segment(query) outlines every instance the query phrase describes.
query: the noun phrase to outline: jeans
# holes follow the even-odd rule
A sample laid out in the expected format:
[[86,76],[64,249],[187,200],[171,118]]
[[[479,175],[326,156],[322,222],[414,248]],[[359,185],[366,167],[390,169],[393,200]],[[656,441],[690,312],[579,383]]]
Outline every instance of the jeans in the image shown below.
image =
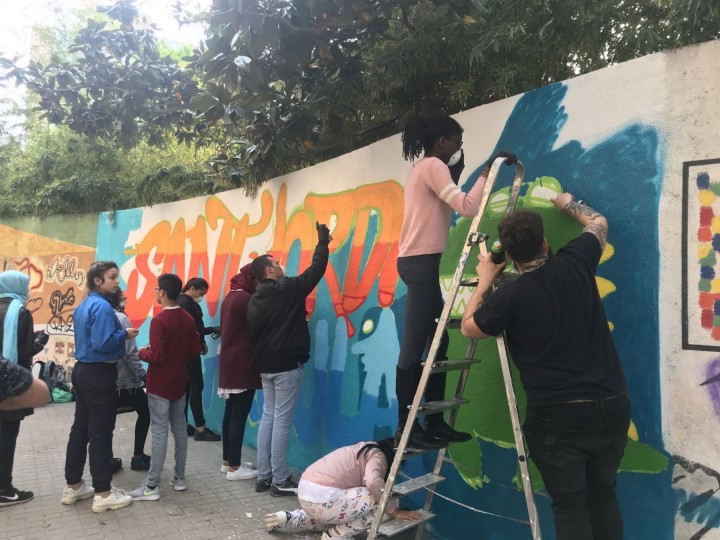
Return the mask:
[[144,455],[144,448],[150,424],[150,415],[147,396],[145,392],[142,388],[134,388],[132,389],[123,389],[118,392],[118,408],[123,407],[131,407],[137,414],[134,437],[134,456],[139,456]]
[[12,475],[17,438],[19,433],[20,420],[8,422],[0,422],[0,492],[12,489]]
[[631,406],[626,394],[609,399],[541,406],[528,406],[524,430],[531,458],[538,468],[552,501],[558,540],[623,540],[623,522],[615,491],[617,471],[624,452],[631,415]]
[[148,394],[148,403],[150,412],[152,432],[152,446],[150,467],[145,484],[154,487],[159,485],[167,452],[168,430],[168,424],[174,436],[175,448],[175,460],[174,477],[184,479],[187,456],[187,447],[188,441],[187,426],[184,414],[185,402],[185,395],[177,400],[172,401],[153,394]]
[[277,485],[282,485],[290,476],[288,461],[288,453],[290,434],[295,409],[300,392],[304,371],[302,365],[295,370],[279,373],[261,373],[264,400],[263,412],[257,439],[257,462],[258,478],[265,481],[271,480]]
[[193,415],[194,424],[197,428],[205,426],[205,422],[202,396],[204,385],[201,358],[198,356],[190,358],[187,362],[187,378],[188,382],[186,392],[186,401],[184,407],[184,415],[187,423],[188,415],[187,413],[189,405]]
[[226,401],[222,427],[223,460],[228,462],[231,467],[239,467],[241,463],[241,455],[246,423],[252,404],[255,393],[255,389],[249,389],[237,394],[230,394]]
[[75,411],[74,422],[71,428],[67,447],[65,469],[66,482],[69,486],[81,482],[87,456],[89,452],[91,482],[97,494],[110,491],[112,478],[112,441],[116,418],[117,400],[116,384],[117,376],[117,364],[100,362],[95,363],[77,362],[72,371],[71,379],[75,392]]

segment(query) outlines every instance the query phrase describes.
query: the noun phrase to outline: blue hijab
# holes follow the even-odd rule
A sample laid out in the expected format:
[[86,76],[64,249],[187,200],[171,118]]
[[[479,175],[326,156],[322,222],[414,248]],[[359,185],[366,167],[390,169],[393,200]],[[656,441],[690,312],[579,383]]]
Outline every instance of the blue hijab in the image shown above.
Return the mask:
[[14,363],[18,363],[18,331],[20,310],[23,308],[29,294],[29,276],[19,271],[8,271],[0,273],[0,298],[12,298],[4,322],[2,352],[2,356]]

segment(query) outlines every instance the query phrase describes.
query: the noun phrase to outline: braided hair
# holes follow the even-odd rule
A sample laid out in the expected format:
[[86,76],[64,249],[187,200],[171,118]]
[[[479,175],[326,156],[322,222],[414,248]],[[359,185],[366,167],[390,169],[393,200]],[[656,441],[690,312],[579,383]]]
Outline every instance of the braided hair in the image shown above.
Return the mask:
[[410,160],[420,156],[422,152],[428,153],[432,151],[437,140],[441,137],[459,136],[463,133],[463,129],[457,121],[450,117],[445,115],[432,115],[428,116],[418,116],[413,118],[408,121],[402,134],[402,145],[403,159]]

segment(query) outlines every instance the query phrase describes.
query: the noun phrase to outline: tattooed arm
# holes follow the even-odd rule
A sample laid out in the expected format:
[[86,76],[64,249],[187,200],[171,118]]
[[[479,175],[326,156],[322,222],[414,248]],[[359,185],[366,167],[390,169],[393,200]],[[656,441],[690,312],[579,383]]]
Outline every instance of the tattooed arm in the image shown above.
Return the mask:
[[608,223],[606,218],[598,212],[585,204],[581,201],[576,200],[570,193],[561,193],[553,201],[558,211],[563,211],[568,214],[584,227],[583,232],[589,232],[595,236],[600,243],[601,250],[604,250],[607,239]]

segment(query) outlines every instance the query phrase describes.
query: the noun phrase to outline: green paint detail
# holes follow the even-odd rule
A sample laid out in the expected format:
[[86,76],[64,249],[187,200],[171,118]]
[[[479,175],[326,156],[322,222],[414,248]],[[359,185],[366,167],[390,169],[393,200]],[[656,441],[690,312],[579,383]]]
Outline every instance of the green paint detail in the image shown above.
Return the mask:
[[[507,449],[514,448],[514,440],[497,348],[496,340],[478,340],[475,356],[483,361],[471,368],[464,395],[471,403],[459,409],[455,429],[474,433],[476,438]],[[551,177],[541,177],[527,184],[526,196],[519,198],[517,207],[536,210],[541,214],[545,227],[545,233],[552,249],[556,251],[580,233],[582,227],[567,215],[558,213],[549,199],[562,191],[561,183]],[[463,444],[452,445],[450,450],[452,458],[458,465],[457,470],[468,484],[475,488],[494,480],[506,484],[508,479],[493,479],[483,474],[482,454],[478,442],[474,440]],[[646,444],[629,440],[620,470],[641,473],[657,474],[667,468],[669,461],[663,453]],[[471,223],[471,219],[460,219],[450,232],[448,246],[441,261],[440,273],[442,278],[451,279],[457,264],[458,256],[464,245]],[[497,238],[497,226],[504,213],[510,190],[502,189],[492,194],[480,231],[489,235],[491,242]],[[449,358],[465,358],[467,343],[458,330],[450,330]],[[526,395],[519,382],[519,376],[515,366],[511,363],[519,414],[522,424],[526,405]],[[543,488],[541,477],[534,464],[530,460],[530,473],[534,491]],[[466,277],[472,277],[478,252],[476,247],[471,253],[466,269]],[[458,373],[449,373],[447,387],[451,393],[456,389]],[[512,480],[518,489],[522,488],[519,468]]]
[[710,190],[716,195],[720,195],[720,183],[712,182],[710,184]]
[[716,255],[715,249],[711,249],[706,257],[703,258],[699,260],[699,264],[702,266],[711,266],[711,267],[715,266],[717,260]]
[[664,471],[668,468],[670,461],[666,455],[647,444],[629,439],[625,451],[624,456],[619,469],[622,472],[628,472],[652,474],[658,474]]
[[710,292],[711,290],[711,280],[707,279],[700,279],[698,282],[698,290],[701,292]]
[[97,243],[98,222],[99,214],[81,214],[79,215],[57,215],[43,216],[3,217],[0,222],[5,225],[21,230],[50,238],[83,246],[95,248]]

